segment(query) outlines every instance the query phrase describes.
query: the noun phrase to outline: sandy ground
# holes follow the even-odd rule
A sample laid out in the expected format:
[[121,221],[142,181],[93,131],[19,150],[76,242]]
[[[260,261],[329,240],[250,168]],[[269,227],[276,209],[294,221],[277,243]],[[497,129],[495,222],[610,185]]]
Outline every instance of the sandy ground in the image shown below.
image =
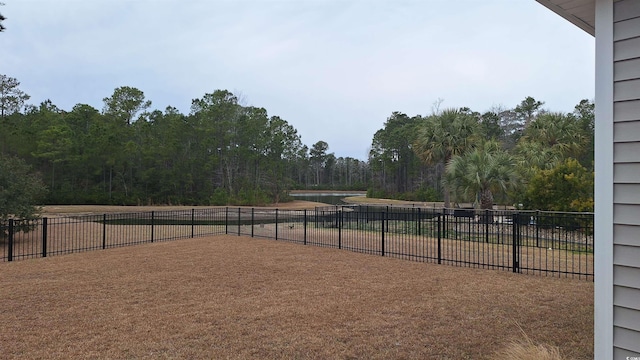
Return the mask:
[[217,236],[142,245],[0,264],[0,352],[2,358],[59,359],[73,358],[146,359],[197,358],[244,359],[489,359],[509,341],[523,338],[521,330],[535,342],[557,346],[568,359],[589,359],[593,357],[593,283],[588,281],[523,275],[506,272],[428,264],[322,248],[234,236]]

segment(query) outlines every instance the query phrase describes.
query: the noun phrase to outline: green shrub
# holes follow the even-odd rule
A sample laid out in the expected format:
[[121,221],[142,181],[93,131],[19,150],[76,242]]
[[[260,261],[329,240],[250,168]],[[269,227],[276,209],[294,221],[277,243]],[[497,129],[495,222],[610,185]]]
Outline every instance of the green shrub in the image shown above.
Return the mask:
[[216,188],[210,198],[210,204],[215,206],[219,206],[228,205],[229,203],[229,195],[225,189],[221,188]]
[[33,173],[30,167],[22,160],[18,158],[0,156],[0,228],[2,228],[7,224],[9,219],[21,219],[16,224],[16,230],[26,232],[33,229],[33,220],[40,218],[40,211],[39,202],[44,196],[46,192],[46,188],[38,175]]
[[575,212],[593,212],[594,176],[593,172],[589,172],[575,159],[569,158],[552,169],[546,170],[539,170],[530,181],[524,196],[523,205],[528,209]]

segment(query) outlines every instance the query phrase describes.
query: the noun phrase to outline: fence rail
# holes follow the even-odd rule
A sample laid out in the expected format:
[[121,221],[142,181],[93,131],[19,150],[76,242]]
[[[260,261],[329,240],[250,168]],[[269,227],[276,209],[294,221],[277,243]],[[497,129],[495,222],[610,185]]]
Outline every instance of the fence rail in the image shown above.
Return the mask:
[[[30,222],[11,220],[0,226],[0,261],[12,261],[155,242],[223,234],[267,238],[301,244],[334,248],[411,260],[480,268],[509,270],[513,272],[571,277],[593,280],[593,214],[531,211],[446,209],[367,206],[332,206],[307,210],[271,210],[251,208],[217,208],[180,211],[149,212],[44,218]],[[25,227],[31,228],[30,232],[20,232]]]

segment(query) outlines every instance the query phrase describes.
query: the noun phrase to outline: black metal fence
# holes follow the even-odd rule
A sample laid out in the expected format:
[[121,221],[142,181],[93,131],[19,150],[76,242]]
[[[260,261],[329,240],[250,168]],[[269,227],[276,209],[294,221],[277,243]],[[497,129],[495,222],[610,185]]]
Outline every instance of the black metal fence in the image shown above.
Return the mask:
[[[571,277],[593,280],[593,259],[594,249],[592,213],[567,213],[532,211],[415,208],[379,206],[332,206],[313,210],[280,210],[245,208],[215,208],[200,210],[151,212],[44,218],[28,224],[13,219],[0,228],[0,261],[9,261],[178,239],[225,234],[267,238],[301,244],[334,248],[411,260],[480,268],[508,270],[512,272]],[[31,226],[33,230],[25,233],[16,230],[21,226]]]

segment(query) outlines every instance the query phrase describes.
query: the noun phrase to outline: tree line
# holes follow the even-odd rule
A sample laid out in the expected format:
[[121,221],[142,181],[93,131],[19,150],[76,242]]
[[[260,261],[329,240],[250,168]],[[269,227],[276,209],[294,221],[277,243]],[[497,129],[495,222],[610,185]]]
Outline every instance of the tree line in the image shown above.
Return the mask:
[[321,140],[308,147],[291,124],[277,116],[270,116],[264,108],[242,105],[236,96],[227,90],[216,90],[192,101],[190,112],[185,115],[172,106],[161,111],[151,109],[152,104],[139,89],[123,86],[104,99],[101,111],[87,104],[77,104],[69,111],[61,109],[47,99],[38,106],[28,104],[29,96],[21,90],[16,79],[0,74],[0,158],[19,159],[38,173],[47,189],[43,202],[54,204],[113,204],[256,205],[286,201],[290,189],[325,189],[368,190],[369,196],[424,201],[443,201],[448,208],[464,201],[488,209],[494,204],[519,204],[530,209],[580,211],[593,209],[593,153],[594,103],[583,99],[572,113],[556,113],[545,110],[541,101],[528,97],[512,109],[497,108],[481,113],[466,108],[440,110],[437,105],[430,115],[411,116],[394,111],[373,137],[367,161],[329,154],[329,144]]
[[29,96],[19,88],[20,83],[16,79],[0,74],[0,152],[3,157],[16,157],[23,160],[39,173],[48,190],[44,203],[67,204],[186,204],[190,205],[265,204],[285,200],[290,189],[305,188],[366,189],[369,175],[368,163],[354,158],[334,156],[325,141],[319,141],[310,147],[303,144],[297,130],[285,120],[277,116],[269,116],[265,108],[240,105],[237,96],[226,90],[216,90],[192,101],[190,112],[185,115],[172,106],[163,111],[151,109],[151,103],[140,89],[125,86],[115,89],[111,96],[104,98],[104,108],[100,111],[87,104],[77,104],[69,111],[61,109],[47,99],[38,106],[27,104]]

